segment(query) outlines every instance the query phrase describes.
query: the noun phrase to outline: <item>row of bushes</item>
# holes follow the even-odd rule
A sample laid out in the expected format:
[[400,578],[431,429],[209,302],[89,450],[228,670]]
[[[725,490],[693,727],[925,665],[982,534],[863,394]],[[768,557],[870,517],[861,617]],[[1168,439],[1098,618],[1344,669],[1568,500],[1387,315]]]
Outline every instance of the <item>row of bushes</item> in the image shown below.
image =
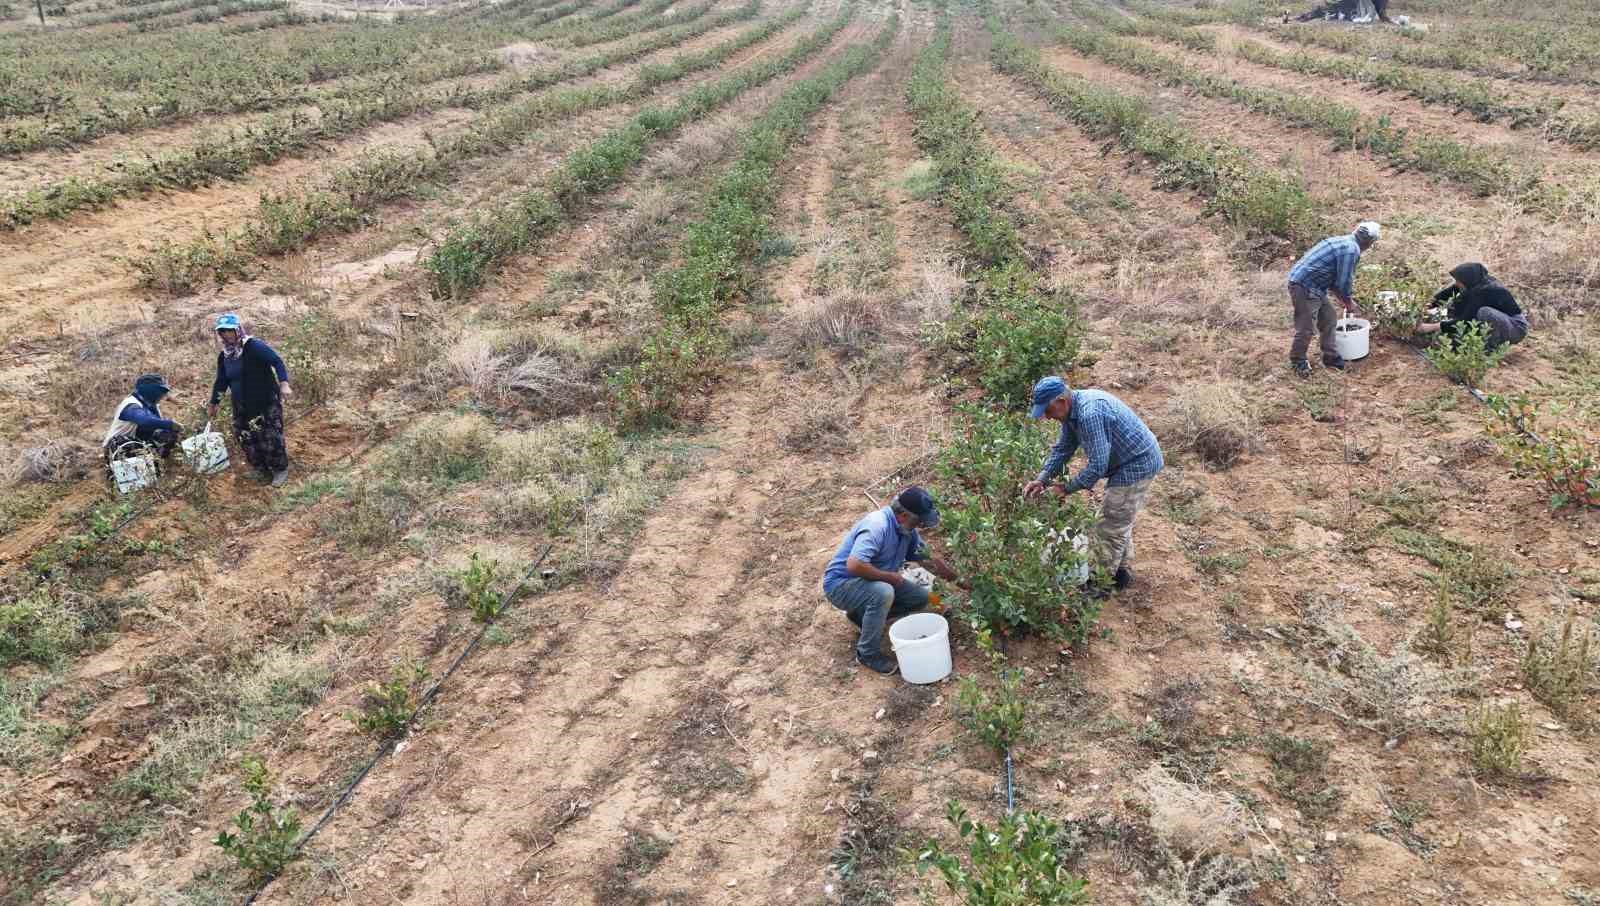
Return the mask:
[[1538,177],[1518,175],[1505,155],[1438,136],[1421,134],[1395,127],[1387,116],[1369,117],[1357,109],[1312,95],[1255,87],[1189,66],[1183,62],[1105,33],[1081,28],[1067,28],[1060,35],[1075,50],[1131,72],[1148,76],[1163,84],[1191,89],[1205,96],[1222,99],[1297,127],[1304,127],[1333,138],[1340,149],[1362,149],[1386,159],[1398,167],[1440,175],[1480,195],[1519,195]]
[[1212,33],[1191,28],[1171,22],[1158,19],[1138,18],[1117,12],[1088,0],[1071,0],[1071,9],[1076,16],[1110,32],[1129,37],[1149,37],[1182,45],[1196,51],[1213,54],[1217,52],[1216,38]]
[[[537,96],[479,120],[453,135],[416,149],[382,149],[367,153],[351,165],[334,173],[319,189],[263,195],[255,214],[242,226],[221,236],[205,233],[184,243],[164,243],[130,261],[140,285],[175,293],[190,292],[208,279],[220,282],[245,274],[252,259],[301,249],[323,236],[362,228],[381,204],[415,195],[470,160],[496,154],[529,141],[542,128],[579,113],[637,98],[664,84],[711,67],[790,26],[806,12],[803,6],[708,50],[680,56],[665,64],[645,67],[634,82],[621,86],[596,86]],[[714,28],[722,18],[742,17],[753,10],[753,4],[693,28]]]
[[735,99],[744,92],[790,71],[823,49],[855,13],[852,6],[779,57],[756,63],[707,85],[696,88],[670,107],[647,107],[624,124],[567,157],[545,186],[520,193],[498,208],[452,228],[423,263],[435,297],[465,298],[478,288],[503,261],[530,248],[600,192],[613,186],[641,159],[653,142]]
[[1301,181],[1258,166],[1247,151],[1227,142],[1202,140],[1171,119],[1157,116],[1147,102],[1060,72],[1045,64],[1037,51],[1022,44],[991,18],[993,65],[1028,86],[1092,137],[1114,140],[1156,163],[1156,182],[1164,188],[1186,188],[1204,198],[1208,213],[1216,213],[1253,235],[1278,239],[1288,245],[1301,246],[1330,232]]
[[720,322],[721,311],[749,288],[750,266],[770,232],[770,211],[776,191],[775,169],[792,144],[801,136],[810,118],[843,84],[876,63],[899,29],[899,16],[891,17],[870,44],[852,46],[817,74],[791,87],[742,134],[737,159],[711,190],[703,216],[685,230],[680,262],[657,278],[652,288],[654,308],[661,319],[643,341],[637,361],[615,372],[610,381],[624,422],[631,427],[645,427],[675,420],[695,386],[705,379],[727,348],[727,334]]

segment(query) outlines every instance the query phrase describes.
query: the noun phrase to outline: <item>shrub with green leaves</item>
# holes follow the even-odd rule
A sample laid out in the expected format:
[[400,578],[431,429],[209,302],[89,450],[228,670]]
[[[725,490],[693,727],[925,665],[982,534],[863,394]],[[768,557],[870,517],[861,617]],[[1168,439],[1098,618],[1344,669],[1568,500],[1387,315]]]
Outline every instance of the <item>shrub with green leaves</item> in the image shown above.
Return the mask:
[[1429,360],[1442,374],[1471,388],[1478,388],[1489,371],[1499,363],[1510,350],[1510,345],[1502,345],[1491,352],[1487,346],[1492,333],[1488,324],[1473,320],[1453,337],[1441,337],[1426,353]]
[[962,725],[998,754],[1005,754],[1022,737],[1026,714],[1026,706],[1021,690],[1023,675],[1021,669],[997,670],[995,686],[987,690],[971,676],[961,678],[956,701],[957,716]]
[[999,413],[972,406],[963,408],[936,463],[943,531],[948,539],[948,556],[955,568],[974,586],[964,613],[977,629],[989,627],[1002,631],[1036,631],[1063,643],[1078,644],[1089,639],[1098,619],[1099,603],[1074,581],[1085,556],[1074,548],[1073,538],[1088,532],[1094,516],[1080,499],[1027,501],[1020,496],[1021,485],[1036,473],[1050,444],[1044,432],[1021,413]]
[[1513,701],[1500,706],[1485,705],[1474,717],[1469,727],[1472,765],[1480,775],[1515,777],[1520,773],[1523,754],[1528,742],[1528,730],[1518,703]]
[[481,560],[478,553],[474,552],[467,567],[458,573],[459,588],[458,593],[459,600],[472,612],[475,622],[491,622],[498,614],[500,595],[496,587],[499,571],[499,562],[495,560]]
[[1550,491],[1549,503],[1552,508],[1600,506],[1600,455],[1594,442],[1579,430],[1560,423],[1541,422],[1538,408],[1525,393],[1514,396],[1491,396],[1489,402],[1494,415],[1489,425],[1489,432],[1511,463],[1516,474],[1540,479]]
[[251,804],[237,815],[234,822],[237,833],[221,832],[213,842],[232,858],[255,882],[273,876],[297,856],[296,844],[301,834],[301,823],[297,812],[291,808],[276,808],[271,800],[271,777],[260,758],[250,757],[244,761],[244,787],[251,797]]
[[1058,825],[1040,813],[1022,812],[1006,816],[993,829],[970,819],[960,804],[952,800],[947,803],[947,819],[956,829],[961,842],[967,849],[966,862],[930,838],[916,854],[916,865],[919,876],[934,870],[952,895],[965,906],[1064,906],[1089,902],[1088,883],[1067,870],[1065,857],[1059,850],[1061,835]]
[[[1417,260],[1398,263],[1362,264],[1357,270],[1353,294],[1355,300],[1371,322],[1374,335],[1399,339],[1411,338],[1426,316],[1442,268],[1432,260]],[[1393,297],[1380,297],[1380,293],[1394,293]]]
[[370,684],[364,692],[362,713],[351,717],[360,731],[381,738],[390,738],[403,733],[418,708],[428,677],[427,671],[422,665],[409,662],[395,664],[388,681]]

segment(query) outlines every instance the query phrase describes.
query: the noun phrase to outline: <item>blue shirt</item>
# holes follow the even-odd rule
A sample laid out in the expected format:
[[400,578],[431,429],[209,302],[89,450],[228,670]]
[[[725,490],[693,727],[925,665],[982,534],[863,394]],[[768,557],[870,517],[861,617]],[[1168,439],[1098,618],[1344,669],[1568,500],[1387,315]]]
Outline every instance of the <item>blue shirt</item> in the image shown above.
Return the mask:
[[1288,281],[1299,284],[1316,295],[1325,295],[1330,288],[1347,298],[1351,295],[1355,269],[1361,255],[1361,248],[1352,234],[1324,239],[1307,252],[1290,270]]
[[1096,390],[1071,391],[1072,404],[1057,441],[1038,476],[1039,481],[1048,482],[1058,474],[1081,446],[1086,456],[1085,466],[1065,484],[1068,493],[1089,488],[1105,477],[1111,487],[1131,485],[1153,477],[1164,467],[1164,459],[1156,437],[1129,407],[1111,394]]
[[844,536],[841,544],[827,568],[823,578],[823,589],[825,594],[851,576],[846,569],[846,561],[852,557],[883,571],[896,572],[908,561],[916,562],[923,559],[922,542],[916,530],[906,531],[900,527],[889,506],[863,516]]

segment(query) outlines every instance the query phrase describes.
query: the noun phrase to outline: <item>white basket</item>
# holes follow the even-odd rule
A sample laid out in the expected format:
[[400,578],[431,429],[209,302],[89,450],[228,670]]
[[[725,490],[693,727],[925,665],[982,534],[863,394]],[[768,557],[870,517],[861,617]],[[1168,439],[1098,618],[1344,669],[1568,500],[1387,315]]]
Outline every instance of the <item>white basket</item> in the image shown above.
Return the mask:
[[110,464],[111,472],[119,494],[126,494],[148,487],[157,481],[157,469],[156,458],[149,450],[148,445],[137,442],[129,442],[122,445],[114,452]]
[[212,431],[209,421],[202,432],[184,440],[180,445],[183,457],[193,470],[201,474],[212,474],[225,470],[229,464],[229,457],[223,435],[219,432]]

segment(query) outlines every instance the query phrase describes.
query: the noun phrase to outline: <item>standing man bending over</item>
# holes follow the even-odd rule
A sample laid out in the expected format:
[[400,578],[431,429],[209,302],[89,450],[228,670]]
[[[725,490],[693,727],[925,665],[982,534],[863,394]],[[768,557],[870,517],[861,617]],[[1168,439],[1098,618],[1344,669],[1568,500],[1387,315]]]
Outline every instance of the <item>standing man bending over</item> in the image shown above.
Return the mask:
[[[1094,554],[1099,566],[1111,574],[1118,590],[1132,583],[1133,526],[1154,478],[1164,466],[1164,458],[1156,437],[1128,406],[1111,394],[1096,390],[1071,391],[1060,377],[1052,376],[1040,380],[1034,387],[1030,418],[1049,418],[1061,422],[1060,435],[1036,479],[1024,486],[1024,496],[1032,500],[1048,490],[1060,496],[1091,488],[1104,477],[1107,487],[1098,520],[1094,528]],[[1086,456],[1085,466],[1065,484],[1050,484],[1081,446]]]
[[880,637],[887,621],[925,608],[929,602],[928,591],[900,574],[901,567],[908,561],[919,562],[940,578],[957,583],[957,574],[940,559],[928,557],[917,528],[932,529],[938,525],[939,515],[930,494],[915,484],[902,490],[887,506],[863,516],[846,535],[825,572],[822,585],[826,598],[861,629],[855,652],[857,662],[881,674],[892,675],[899,669],[896,660],[880,652]]
[[1381,235],[1380,224],[1365,220],[1351,235],[1330,237],[1319,242],[1291,267],[1288,279],[1288,291],[1294,314],[1294,336],[1290,350],[1290,364],[1300,377],[1308,377],[1312,373],[1307,354],[1313,331],[1319,332],[1323,367],[1342,370],[1346,364],[1337,352],[1335,342],[1336,311],[1326,298],[1330,291],[1338,298],[1347,314],[1356,309],[1352,296],[1355,269],[1362,253],[1378,241]]

